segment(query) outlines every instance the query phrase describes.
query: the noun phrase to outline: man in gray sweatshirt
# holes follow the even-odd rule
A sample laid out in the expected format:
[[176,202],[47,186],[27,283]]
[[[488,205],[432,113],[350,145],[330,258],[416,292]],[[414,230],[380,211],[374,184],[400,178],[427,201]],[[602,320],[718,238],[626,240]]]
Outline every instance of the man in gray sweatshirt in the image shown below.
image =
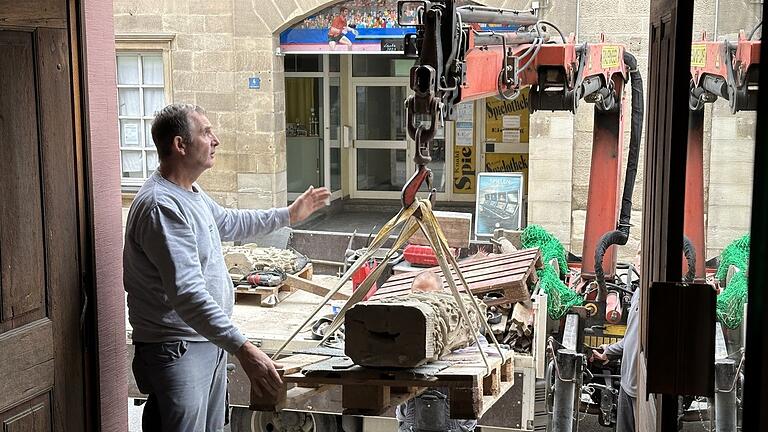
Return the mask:
[[213,432],[223,431],[226,413],[226,373],[227,353],[236,355],[256,394],[275,394],[282,383],[272,360],[247,340],[230,320],[234,302],[234,292],[221,250],[221,241],[251,240],[277,229],[302,220],[324,205],[330,194],[326,188],[310,188],[288,207],[266,210],[241,210],[221,208],[195,182],[202,173],[213,166],[219,142],[203,109],[194,105],[172,104],[157,113],[152,125],[152,136],[158,151],[160,165],[138,192],[130,209],[126,228],[123,263],[129,315],[135,349],[132,367],[139,390],[149,395],[144,411],[142,425],[144,431]]
[[617,412],[617,432],[635,432],[634,412],[637,395],[637,359],[640,315],[640,295],[641,289],[637,288],[632,296],[627,319],[627,325],[624,337],[617,343],[601,346],[603,352],[593,350],[593,358],[602,361],[608,361],[608,356],[622,356],[620,388]]

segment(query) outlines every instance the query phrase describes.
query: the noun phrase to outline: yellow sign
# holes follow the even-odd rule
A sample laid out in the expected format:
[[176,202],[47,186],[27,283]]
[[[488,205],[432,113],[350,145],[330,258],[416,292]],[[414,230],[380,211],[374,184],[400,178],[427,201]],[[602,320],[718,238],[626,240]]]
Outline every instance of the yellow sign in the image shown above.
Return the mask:
[[618,67],[620,63],[619,58],[619,51],[620,51],[618,46],[603,46],[601,56],[601,63],[602,69],[607,69],[614,68]]
[[518,172],[523,173],[523,187],[524,195],[527,195],[528,167],[529,155],[526,153],[485,153],[485,172]]
[[702,44],[693,44],[691,47],[691,66],[698,67],[704,67],[706,64],[707,56],[706,45]]
[[500,100],[495,97],[485,98],[486,112],[485,138],[487,142],[503,143],[511,143],[513,144],[529,142],[529,120],[530,116],[529,105],[529,87],[524,87],[521,91],[518,97],[512,100]]
[[461,194],[474,194],[476,186],[476,156],[474,146],[454,146],[453,192]]

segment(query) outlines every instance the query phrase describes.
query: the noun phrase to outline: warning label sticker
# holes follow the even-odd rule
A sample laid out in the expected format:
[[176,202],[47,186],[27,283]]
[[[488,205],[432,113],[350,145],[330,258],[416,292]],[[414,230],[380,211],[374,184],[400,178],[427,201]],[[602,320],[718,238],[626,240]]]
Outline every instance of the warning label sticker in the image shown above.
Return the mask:
[[604,69],[615,68],[619,66],[619,46],[602,46],[601,67]]
[[706,49],[706,45],[702,44],[693,44],[691,47],[691,66],[698,67],[704,67],[706,64],[707,53]]

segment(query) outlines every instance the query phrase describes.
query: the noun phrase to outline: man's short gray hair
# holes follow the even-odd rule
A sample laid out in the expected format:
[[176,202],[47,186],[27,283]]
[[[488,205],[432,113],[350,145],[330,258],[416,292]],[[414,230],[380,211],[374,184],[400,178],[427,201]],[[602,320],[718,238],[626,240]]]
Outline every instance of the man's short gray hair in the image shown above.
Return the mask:
[[185,104],[177,103],[168,105],[156,113],[151,128],[151,135],[157,149],[159,158],[162,159],[170,155],[173,141],[176,136],[180,136],[187,143],[191,142],[192,136],[192,125],[190,119],[191,112],[196,112],[205,116],[206,112],[203,108],[193,104]]

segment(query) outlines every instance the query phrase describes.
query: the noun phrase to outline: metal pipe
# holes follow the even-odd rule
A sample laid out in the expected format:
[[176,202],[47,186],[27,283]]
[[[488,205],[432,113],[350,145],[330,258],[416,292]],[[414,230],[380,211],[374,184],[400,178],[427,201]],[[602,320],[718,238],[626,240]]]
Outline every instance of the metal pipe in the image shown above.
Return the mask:
[[565,349],[560,349],[556,356],[555,363],[555,375],[554,396],[552,420],[552,432],[572,432],[574,423],[574,407],[576,388],[576,382],[578,365],[580,358],[579,354],[573,350]]
[[718,359],[715,364],[715,379],[716,383],[715,396],[715,420],[716,432],[735,432],[737,428],[736,378],[738,366],[736,361],[732,359]]
[[493,24],[528,26],[536,24],[539,18],[530,11],[519,11],[508,9],[492,8],[477,6],[465,6],[457,8],[463,23]]
[[484,46],[489,45],[502,45],[502,37],[504,43],[511,45],[517,45],[529,43],[533,43],[538,36],[535,32],[482,32],[475,35],[475,46],[480,45]]

